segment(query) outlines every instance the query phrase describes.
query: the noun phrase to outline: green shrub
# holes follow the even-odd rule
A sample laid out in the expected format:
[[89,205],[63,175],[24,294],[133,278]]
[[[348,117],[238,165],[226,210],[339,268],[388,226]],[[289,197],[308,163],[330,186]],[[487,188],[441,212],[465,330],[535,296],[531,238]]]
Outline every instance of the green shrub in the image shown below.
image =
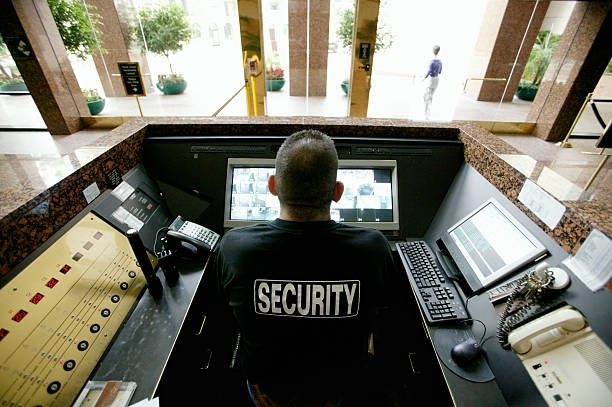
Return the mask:
[[82,93],[85,98],[86,102],[90,102],[100,100],[102,99],[97,89],[82,89]]
[[101,29],[103,25],[101,16],[96,12],[97,8],[80,0],[47,0],[66,50],[80,59],[84,60],[90,55],[94,55],[97,50],[103,53],[107,52],[102,46],[101,40],[103,33]]
[[552,34],[551,30],[547,30],[543,31],[540,31],[533,46],[521,77],[522,80],[530,82],[536,86],[540,84],[549,65],[555,50],[560,39],[561,35]]
[[[337,37],[341,40],[343,48],[349,48],[352,46],[354,23],[355,18],[354,15],[354,11],[352,8],[343,10],[339,26],[336,32]],[[392,45],[393,41],[391,33],[387,29],[385,25],[381,24],[376,31],[376,40],[374,48],[375,51],[380,51],[388,48]]]

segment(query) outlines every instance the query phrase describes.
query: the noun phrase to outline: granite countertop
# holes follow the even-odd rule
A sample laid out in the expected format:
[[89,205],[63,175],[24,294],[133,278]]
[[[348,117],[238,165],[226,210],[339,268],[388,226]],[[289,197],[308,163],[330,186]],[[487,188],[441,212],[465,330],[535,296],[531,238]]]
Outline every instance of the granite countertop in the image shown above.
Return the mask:
[[[526,177],[501,158],[499,154],[521,154],[515,148],[473,122],[424,123],[400,119],[298,117],[224,117],[202,118],[155,117],[133,119],[114,129],[97,133],[90,141],[82,139],[83,132],[70,136],[58,136],[66,146],[65,151],[56,154],[34,155],[2,154],[1,159],[6,162],[2,173],[0,207],[0,276],[4,275],[88,205],[83,191],[94,184],[102,191],[109,188],[110,183],[106,176],[112,169],[124,174],[142,160],[142,141],[148,131],[187,134],[196,134],[205,129],[208,133],[223,134],[286,134],[308,126],[333,130],[342,125],[342,132],[349,135],[374,137],[379,133],[402,137],[427,138],[461,140],[464,144],[465,160],[494,185],[570,254],[574,254],[593,226],[611,236],[610,204],[600,201],[583,201],[563,202],[567,210],[557,226],[552,231],[517,199]],[[70,148],[68,139],[79,139],[74,148]]]

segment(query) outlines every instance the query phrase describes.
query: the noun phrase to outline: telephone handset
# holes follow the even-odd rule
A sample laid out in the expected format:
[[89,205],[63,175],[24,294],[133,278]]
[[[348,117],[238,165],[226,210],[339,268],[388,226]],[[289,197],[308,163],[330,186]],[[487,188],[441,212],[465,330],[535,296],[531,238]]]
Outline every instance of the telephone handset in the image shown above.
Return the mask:
[[557,347],[574,338],[575,334],[583,329],[587,326],[587,322],[582,314],[570,305],[569,304],[550,312],[524,325],[517,328],[509,333],[508,340],[513,351],[520,356],[528,353],[532,357],[546,351],[553,346]]
[[528,322],[545,313],[559,307],[559,302],[555,303],[552,298],[561,290],[567,287],[569,283],[569,275],[563,270],[559,268],[550,268],[546,262],[542,262],[531,271],[518,279],[515,287],[508,298],[498,324],[497,334],[498,340],[502,347],[506,349],[510,349],[509,333],[519,326]]
[[220,236],[219,234],[199,224],[185,220],[179,215],[169,226],[164,239],[162,240],[164,247],[170,250],[174,253],[186,252],[194,256],[202,255],[212,251]]

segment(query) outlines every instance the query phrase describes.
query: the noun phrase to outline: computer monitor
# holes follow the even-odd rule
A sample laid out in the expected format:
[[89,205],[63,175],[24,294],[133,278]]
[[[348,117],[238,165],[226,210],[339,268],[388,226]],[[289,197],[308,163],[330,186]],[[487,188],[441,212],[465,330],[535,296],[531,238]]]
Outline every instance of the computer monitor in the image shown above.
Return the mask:
[[[371,227],[381,230],[399,230],[399,209],[397,197],[397,164],[395,160],[339,160],[338,179],[344,183],[345,189],[342,197],[339,202],[331,202],[331,218],[344,223]],[[277,218],[279,214],[279,199],[270,193],[267,186],[268,177],[275,172],[274,159],[250,158],[228,158],[225,197],[224,228],[229,228],[248,225]]]
[[531,233],[506,209],[494,198],[490,198],[448,229],[442,237],[444,245],[471,289],[475,292],[490,286],[501,279],[515,272],[528,263],[542,257],[547,251],[544,245]]

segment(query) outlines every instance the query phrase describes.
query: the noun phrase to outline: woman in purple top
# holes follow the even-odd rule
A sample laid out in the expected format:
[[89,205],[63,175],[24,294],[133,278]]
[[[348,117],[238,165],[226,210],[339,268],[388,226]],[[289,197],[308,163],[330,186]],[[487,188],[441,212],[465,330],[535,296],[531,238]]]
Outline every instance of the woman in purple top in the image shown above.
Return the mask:
[[434,58],[430,61],[428,71],[424,78],[425,81],[429,77],[429,81],[425,88],[424,98],[425,106],[425,119],[430,121],[430,109],[434,93],[438,85],[439,80],[439,76],[442,70],[442,61],[438,58],[438,54],[440,49],[440,45],[434,45],[432,49],[433,50]]

